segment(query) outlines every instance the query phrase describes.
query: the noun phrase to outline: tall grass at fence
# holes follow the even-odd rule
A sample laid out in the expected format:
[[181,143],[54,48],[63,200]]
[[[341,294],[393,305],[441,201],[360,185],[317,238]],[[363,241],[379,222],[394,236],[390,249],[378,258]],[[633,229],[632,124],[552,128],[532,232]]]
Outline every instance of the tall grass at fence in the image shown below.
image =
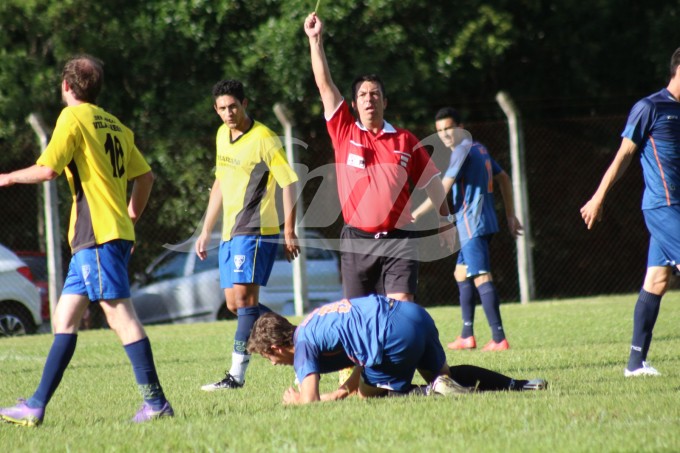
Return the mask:
[[[501,309],[511,349],[497,354],[475,351],[447,352],[450,364],[468,363],[490,368],[515,377],[543,377],[550,382],[549,390],[542,392],[476,394],[453,399],[416,397],[364,401],[353,398],[341,402],[316,404],[304,407],[286,407],[281,404],[282,393],[294,380],[293,368],[272,366],[260,357],[253,358],[244,389],[214,393],[201,392],[200,385],[219,379],[228,365],[235,322],[148,327],[162,384],[176,411],[176,417],[142,425],[128,422],[140,404],[130,365],[114,334],[108,330],[81,332],[75,356],[46,413],[45,423],[35,430],[0,424],[0,444],[3,451],[87,452],[92,451],[146,452],[173,451],[262,451],[399,452],[406,451],[535,452],[680,451],[680,292],[664,298],[649,359],[663,373],[662,377],[626,379],[622,376],[629,346],[635,294],[525,304],[504,304]],[[30,395],[37,384],[52,337],[48,335],[0,340],[0,406],[13,404],[16,397]],[[439,326],[442,343],[450,342],[460,330],[460,310],[456,306],[429,309]],[[490,337],[483,312],[478,306],[476,328],[478,343],[484,344]],[[324,376],[321,390],[328,390],[338,383],[335,374]]]

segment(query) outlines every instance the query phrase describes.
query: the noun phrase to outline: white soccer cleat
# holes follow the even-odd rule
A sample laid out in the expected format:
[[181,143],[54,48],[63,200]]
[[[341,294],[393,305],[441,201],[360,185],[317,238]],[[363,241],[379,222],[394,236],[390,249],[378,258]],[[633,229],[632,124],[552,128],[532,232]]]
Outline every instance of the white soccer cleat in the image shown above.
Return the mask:
[[661,373],[653,367],[647,362],[643,360],[642,367],[636,369],[632,371],[628,370],[629,369],[624,369],[624,377],[647,376],[661,376]]
[[525,391],[542,390],[546,390],[548,387],[548,383],[546,380],[542,379],[532,379],[527,382],[527,383],[523,385],[522,390]]
[[440,375],[429,385],[427,386],[426,393],[428,395],[434,395],[453,396],[471,393],[476,389],[473,387],[464,387],[448,376],[444,375]]

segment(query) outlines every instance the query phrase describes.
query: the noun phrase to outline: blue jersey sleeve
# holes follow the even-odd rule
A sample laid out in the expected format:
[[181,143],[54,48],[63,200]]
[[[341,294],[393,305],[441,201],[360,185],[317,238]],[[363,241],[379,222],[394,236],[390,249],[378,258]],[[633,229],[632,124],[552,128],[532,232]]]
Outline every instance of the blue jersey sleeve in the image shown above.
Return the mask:
[[652,125],[654,116],[654,105],[649,99],[645,98],[637,102],[630,111],[625,128],[621,136],[629,139],[639,146],[646,140]]
[[447,168],[444,173],[444,177],[456,179],[460,170],[468,155],[470,151],[472,144],[471,142],[465,142],[453,148],[451,155],[449,163]]
[[317,373],[321,373],[320,363],[319,362],[320,352],[318,346],[312,344],[306,341],[300,341],[295,344],[294,363],[294,367],[297,378],[299,382],[302,382],[304,378],[310,374]]

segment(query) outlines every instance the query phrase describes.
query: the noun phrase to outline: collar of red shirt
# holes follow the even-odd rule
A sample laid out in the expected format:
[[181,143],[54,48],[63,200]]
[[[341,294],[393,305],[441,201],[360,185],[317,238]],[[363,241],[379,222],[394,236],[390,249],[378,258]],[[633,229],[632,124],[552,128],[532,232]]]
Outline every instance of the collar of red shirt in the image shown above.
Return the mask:
[[[395,133],[397,132],[395,128],[389,123],[386,121],[384,121],[383,128],[381,132],[382,133]],[[357,127],[363,131],[369,132],[368,131],[368,130],[361,122],[357,120],[355,123]]]

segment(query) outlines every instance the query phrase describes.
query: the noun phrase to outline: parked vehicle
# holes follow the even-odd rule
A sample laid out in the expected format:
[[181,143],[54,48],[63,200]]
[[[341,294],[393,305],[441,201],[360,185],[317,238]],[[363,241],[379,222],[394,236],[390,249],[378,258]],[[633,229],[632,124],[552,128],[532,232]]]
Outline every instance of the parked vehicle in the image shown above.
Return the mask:
[[15,336],[34,333],[41,324],[41,304],[39,290],[32,281],[33,277],[29,266],[9,249],[0,244],[0,337]]
[[[206,259],[202,261],[194,254],[192,245],[189,252],[166,250],[148,266],[144,274],[137,276],[131,287],[132,291],[131,297],[140,320],[145,324],[168,323],[182,323],[226,319],[234,317],[226,308],[224,291],[220,288],[217,247],[210,250]],[[307,307],[315,307],[322,303],[342,299],[342,292],[338,255],[328,248],[306,247],[308,294]],[[293,265],[285,259],[283,248],[279,246],[275,263],[267,287],[260,287],[260,302],[280,314],[289,315],[294,313],[293,280]],[[304,236],[314,240],[314,245],[323,244],[323,238],[315,231],[307,231]],[[219,234],[214,234],[212,240],[214,244],[219,244]]]
[[15,251],[13,252],[23,261],[28,265],[33,277],[32,281],[35,284],[39,291],[41,300],[41,317],[43,322],[48,322],[50,319],[50,309],[49,298],[48,281],[47,258],[45,253],[37,251]]

